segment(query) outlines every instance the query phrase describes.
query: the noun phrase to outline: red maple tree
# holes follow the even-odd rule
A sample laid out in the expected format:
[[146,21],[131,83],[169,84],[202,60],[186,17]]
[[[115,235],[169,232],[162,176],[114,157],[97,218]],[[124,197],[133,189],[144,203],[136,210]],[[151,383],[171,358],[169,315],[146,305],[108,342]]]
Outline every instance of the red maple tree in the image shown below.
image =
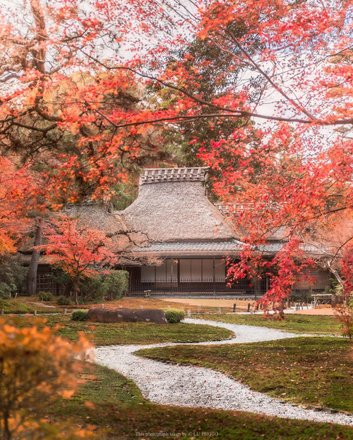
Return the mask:
[[78,219],[69,217],[64,215],[61,215],[51,221],[44,229],[44,236],[46,244],[39,246],[40,250],[44,251],[46,256],[51,264],[61,269],[71,279],[75,303],[78,304],[80,289],[80,284],[83,279],[95,276],[105,270],[108,271],[110,267],[117,263],[117,258],[112,249],[112,242],[103,232],[88,228],[80,223]]

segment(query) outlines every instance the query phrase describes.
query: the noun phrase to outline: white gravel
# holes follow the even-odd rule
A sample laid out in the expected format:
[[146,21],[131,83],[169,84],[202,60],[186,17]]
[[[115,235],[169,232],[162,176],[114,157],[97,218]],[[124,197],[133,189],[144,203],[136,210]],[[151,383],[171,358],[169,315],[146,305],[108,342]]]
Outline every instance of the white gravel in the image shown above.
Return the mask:
[[[144,348],[163,347],[181,345],[186,345],[178,343],[162,343],[162,344],[97,347],[95,354],[97,363],[110,368],[133,380],[141,390],[144,397],[155,403],[169,405],[192,407],[199,407],[246,411],[253,413],[284,418],[308,420],[320,422],[327,422],[353,426],[353,415],[312,410],[289,404],[255,391],[224,374],[206,368],[168,364],[140,357],[133,353]],[[187,345],[213,345],[257,342],[296,337],[300,335],[262,327],[229,324],[211,321],[195,319],[186,319],[185,323],[205,324],[229,329],[235,333],[236,337],[227,340],[188,344]]]

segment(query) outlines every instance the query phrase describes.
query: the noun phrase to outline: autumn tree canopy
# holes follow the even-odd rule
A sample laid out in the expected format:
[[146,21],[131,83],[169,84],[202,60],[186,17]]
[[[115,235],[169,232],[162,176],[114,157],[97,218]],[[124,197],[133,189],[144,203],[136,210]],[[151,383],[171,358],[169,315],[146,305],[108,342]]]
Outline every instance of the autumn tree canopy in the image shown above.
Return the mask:
[[211,167],[214,176],[213,193],[228,205],[231,218],[244,231],[242,239],[252,245],[260,245],[272,231],[283,228],[292,255],[300,254],[301,241],[331,213],[343,211],[352,207],[352,144],[351,131],[353,122],[352,51],[352,1],[252,1],[136,0],[125,2],[117,0],[87,1],[68,0],[45,3],[39,0],[27,0],[22,2],[25,13],[19,13],[20,1],[4,7],[0,38],[1,67],[0,146],[3,155],[14,155],[30,165],[31,172],[40,173],[45,182],[43,196],[50,209],[57,209],[67,202],[77,202],[87,198],[109,200],[113,195],[114,184],[125,182],[131,169],[147,155],[156,158],[163,151],[165,134],[179,130],[195,159]]
[[112,240],[103,232],[89,228],[81,224],[78,219],[68,217],[63,215],[51,220],[44,228],[44,235],[46,243],[40,247],[45,253],[50,264],[61,269],[71,280],[76,304],[78,304],[78,298],[80,291],[80,284],[83,279],[95,276],[101,272],[105,268],[107,270],[118,262],[117,257],[114,253]]
[[[56,335],[54,331],[41,323],[31,327],[18,328],[1,320],[0,325],[0,362],[0,434],[2,439],[9,440],[16,438],[30,438],[39,433],[45,435],[41,425],[45,424],[45,420],[41,420],[40,413],[60,396],[67,398],[72,396],[77,385],[77,374],[84,366],[78,361],[87,359],[87,351],[90,347],[88,341],[81,335],[78,342],[71,343]],[[69,438],[81,438],[72,429],[58,426],[58,431],[64,429]],[[86,437],[91,437],[88,432]]]

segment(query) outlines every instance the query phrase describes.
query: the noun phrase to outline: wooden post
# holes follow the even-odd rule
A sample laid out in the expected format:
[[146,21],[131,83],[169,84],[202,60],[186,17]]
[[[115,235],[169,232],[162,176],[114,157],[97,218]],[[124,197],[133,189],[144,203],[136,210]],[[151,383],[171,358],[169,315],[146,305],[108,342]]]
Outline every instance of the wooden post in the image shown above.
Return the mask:
[[236,312],[236,303],[234,303],[233,306],[233,312]]

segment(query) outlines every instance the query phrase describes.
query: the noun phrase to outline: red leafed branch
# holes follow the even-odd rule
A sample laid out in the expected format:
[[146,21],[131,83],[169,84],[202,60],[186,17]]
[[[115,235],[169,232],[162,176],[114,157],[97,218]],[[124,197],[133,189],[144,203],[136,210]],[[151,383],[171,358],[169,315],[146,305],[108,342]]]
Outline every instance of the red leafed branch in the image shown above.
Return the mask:
[[91,276],[97,273],[102,267],[116,263],[116,258],[114,254],[111,250],[112,245],[107,237],[103,232],[88,228],[79,224],[79,220],[61,215],[57,219],[53,220],[47,226],[44,233],[47,243],[42,248],[52,264],[59,266],[67,273],[71,275],[78,275]]
[[14,252],[17,247],[17,243],[21,238],[30,228],[31,222],[28,216],[29,210],[35,206],[37,186],[35,181],[29,172],[28,167],[17,167],[14,162],[8,158],[0,157],[0,254],[7,252]]
[[51,264],[59,268],[69,276],[73,284],[73,289],[77,303],[80,286],[80,281],[84,278],[92,277],[114,266],[117,262],[117,258],[113,251],[112,241],[103,232],[88,228],[84,225],[81,225],[78,219],[68,217],[68,216],[61,215],[51,221],[46,227],[44,231],[44,236],[47,243],[40,247]]

